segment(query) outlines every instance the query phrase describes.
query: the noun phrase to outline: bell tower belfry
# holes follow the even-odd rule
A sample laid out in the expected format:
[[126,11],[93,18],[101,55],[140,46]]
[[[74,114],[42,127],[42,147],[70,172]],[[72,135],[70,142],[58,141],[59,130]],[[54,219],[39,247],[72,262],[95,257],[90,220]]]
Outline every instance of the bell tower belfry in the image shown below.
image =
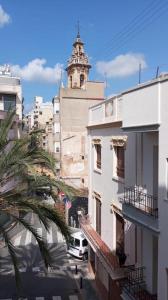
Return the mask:
[[69,58],[67,67],[66,69],[68,77],[68,88],[85,89],[86,87],[86,83],[88,79],[89,70],[91,67],[90,63],[89,65],[88,56],[85,54],[84,49],[84,44],[81,40],[79,30],[78,28],[78,33],[75,41],[73,44],[73,48],[71,57]]

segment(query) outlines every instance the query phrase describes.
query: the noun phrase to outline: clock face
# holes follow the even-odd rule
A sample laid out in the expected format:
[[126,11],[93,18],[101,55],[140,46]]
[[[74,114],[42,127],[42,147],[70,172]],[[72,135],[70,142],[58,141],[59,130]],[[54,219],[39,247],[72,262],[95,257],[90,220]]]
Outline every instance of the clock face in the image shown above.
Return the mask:
[[105,116],[108,117],[113,115],[113,105],[110,101],[109,103],[105,104]]

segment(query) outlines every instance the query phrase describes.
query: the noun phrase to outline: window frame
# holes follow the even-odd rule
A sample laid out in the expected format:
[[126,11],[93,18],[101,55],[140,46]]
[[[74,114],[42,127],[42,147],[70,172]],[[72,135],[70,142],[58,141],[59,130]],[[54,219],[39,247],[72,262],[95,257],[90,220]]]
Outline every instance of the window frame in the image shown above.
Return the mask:
[[123,146],[114,146],[114,149],[116,157],[116,164],[115,169],[116,175],[117,177],[123,179],[124,181],[125,175],[125,150]]
[[96,164],[96,169],[102,170],[101,169],[102,165],[101,158],[102,154],[101,156],[101,145],[99,144],[95,144],[96,156],[96,162],[95,160]]
[[[120,183],[124,183],[125,179],[125,153],[127,141],[128,136],[113,136],[111,141],[112,143],[111,148],[113,151],[113,179],[122,182]],[[120,153],[121,149],[123,150],[122,154]],[[120,159],[119,157],[120,155]]]
[[96,231],[101,237],[101,231],[102,219],[102,215],[101,217],[102,211],[101,207],[102,205],[101,200],[97,197],[95,195],[96,209]]
[[[6,94],[0,93],[0,101],[4,102],[3,103],[4,111],[7,111],[11,109],[11,110],[15,110],[16,112],[16,94]],[[5,108],[5,104],[7,104],[7,108]]]
[[93,140],[94,154],[93,153],[94,159],[94,171],[101,173],[102,171],[102,146],[99,139],[98,141],[99,142],[97,142]]

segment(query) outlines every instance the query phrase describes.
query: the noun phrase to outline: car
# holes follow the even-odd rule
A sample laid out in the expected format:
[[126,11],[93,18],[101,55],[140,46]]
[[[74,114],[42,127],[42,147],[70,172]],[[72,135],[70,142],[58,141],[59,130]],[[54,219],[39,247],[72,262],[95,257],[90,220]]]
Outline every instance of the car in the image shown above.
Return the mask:
[[68,250],[67,248],[68,253],[76,257],[81,259],[86,260],[88,259],[88,243],[83,233],[84,232],[78,231],[76,232],[71,234],[70,239],[68,245]]

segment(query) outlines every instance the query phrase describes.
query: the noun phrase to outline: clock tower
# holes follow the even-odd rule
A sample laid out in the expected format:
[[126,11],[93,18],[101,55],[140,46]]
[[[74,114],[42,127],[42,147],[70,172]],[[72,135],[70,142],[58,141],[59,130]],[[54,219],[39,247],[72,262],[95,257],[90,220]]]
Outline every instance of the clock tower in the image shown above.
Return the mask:
[[91,67],[90,63],[89,65],[88,57],[85,53],[84,48],[84,44],[81,40],[79,31],[78,29],[78,33],[75,42],[73,43],[73,47],[72,54],[68,61],[67,67],[66,69],[68,77],[68,88],[79,89],[85,89],[86,87],[86,83],[88,79],[89,70]]

